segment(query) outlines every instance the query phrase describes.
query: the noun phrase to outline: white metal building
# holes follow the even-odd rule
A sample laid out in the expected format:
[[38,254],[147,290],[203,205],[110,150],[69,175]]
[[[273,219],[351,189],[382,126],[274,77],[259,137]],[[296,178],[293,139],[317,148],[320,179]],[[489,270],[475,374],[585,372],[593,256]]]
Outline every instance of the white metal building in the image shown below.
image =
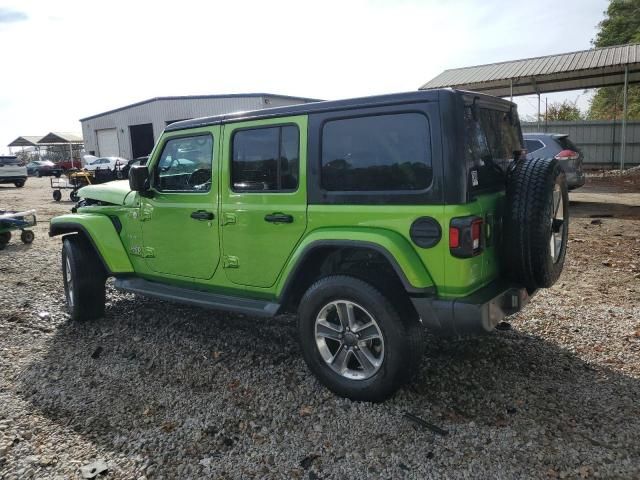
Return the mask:
[[82,129],[86,153],[98,156],[117,156],[130,159],[150,154],[155,142],[168,124],[181,120],[228,113],[319,101],[314,99],[262,93],[248,94],[160,97],[154,98],[81,119]]

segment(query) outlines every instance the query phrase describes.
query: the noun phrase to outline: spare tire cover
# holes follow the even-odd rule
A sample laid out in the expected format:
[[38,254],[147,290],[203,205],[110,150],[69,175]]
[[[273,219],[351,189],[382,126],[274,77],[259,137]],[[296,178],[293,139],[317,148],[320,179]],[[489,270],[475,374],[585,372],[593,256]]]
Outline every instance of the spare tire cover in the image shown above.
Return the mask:
[[518,161],[510,171],[507,182],[507,205],[505,215],[505,243],[506,257],[505,267],[510,278],[522,284],[531,291],[540,288],[547,288],[553,285],[559,277],[562,271],[566,254],[569,220],[568,203],[568,193],[565,175],[556,159],[535,159]]

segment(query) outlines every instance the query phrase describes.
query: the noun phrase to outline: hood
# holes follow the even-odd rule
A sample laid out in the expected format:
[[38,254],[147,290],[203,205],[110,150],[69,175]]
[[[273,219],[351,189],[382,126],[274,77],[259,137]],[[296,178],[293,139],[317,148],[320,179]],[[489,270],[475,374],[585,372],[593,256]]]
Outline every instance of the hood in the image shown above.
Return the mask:
[[78,196],[80,197],[99,201],[117,205],[124,205],[126,197],[131,193],[128,180],[118,180],[96,185],[88,185],[78,190]]

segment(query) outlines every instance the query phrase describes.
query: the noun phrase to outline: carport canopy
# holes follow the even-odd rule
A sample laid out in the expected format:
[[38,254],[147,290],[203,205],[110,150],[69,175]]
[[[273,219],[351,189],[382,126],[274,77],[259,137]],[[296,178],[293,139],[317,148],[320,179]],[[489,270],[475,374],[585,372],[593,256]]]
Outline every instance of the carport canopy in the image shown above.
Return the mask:
[[34,147],[38,146],[38,141],[44,137],[41,136],[20,136],[6,146],[11,147]]
[[425,84],[419,89],[429,89],[449,87],[475,91],[502,97],[555,92],[620,85],[624,85],[626,73],[630,82],[640,82],[640,43],[601,48],[561,54],[446,70]]
[[624,168],[626,137],[627,103],[628,83],[640,82],[640,44],[626,44],[547,56],[446,70],[423,85],[420,89],[453,88],[475,91],[501,97],[538,94],[538,120],[540,116],[540,94],[555,92],[623,85],[623,121],[621,135],[621,150],[620,169]]
[[39,140],[37,143],[40,145],[49,145],[72,144],[83,144],[84,142],[82,136],[77,134],[64,132],[50,132]]

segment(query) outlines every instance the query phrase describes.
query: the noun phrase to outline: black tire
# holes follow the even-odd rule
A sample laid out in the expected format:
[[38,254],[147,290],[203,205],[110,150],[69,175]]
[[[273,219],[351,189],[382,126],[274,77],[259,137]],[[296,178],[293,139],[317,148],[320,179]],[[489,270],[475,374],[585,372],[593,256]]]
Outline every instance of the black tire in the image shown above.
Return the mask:
[[74,202],[78,202],[80,197],[77,195],[77,191],[76,190],[72,190],[70,193],[70,200]]
[[[507,186],[507,213],[505,217],[505,246],[507,250],[507,270],[510,277],[514,280],[521,283],[530,290],[538,288],[547,288],[553,285],[559,277],[562,271],[566,254],[569,220],[568,203],[568,192],[565,175],[556,159],[536,159],[518,162],[510,174]],[[552,220],[552,213],[554,209],[554,199],[561,199],[561,221]],[[552,251],[551,241],[554,231],[561,244]]]
[[20,188],[24,187],[25,183],[25,181],[23,180],[18,181],[14,182],[15,187]]
[[38,178],[42,177],[42,172],[41,174],[40,170],[38,170],[36,171],[36,175]]
[[91,244],[83,236],[76,234],[63,237],[62,260],[62,267],[66,304],[67,308],[72,320],[81,321],[96,319],[104,316],[105,300],[105,288],[106,274],[102,264]]
[[0,233],[0,250],[3,250],[9,242],[12,236],[11,232],[2,232],[4,233]]
[[[300,302],[298,326],[300,342],[303,356],[308,366],[322,384],[338,395],[352,400],[377,402],[384,400],[394,394],[401,385],[412,378],[419,367],[424,349],[422,327],[416,315],[400,315],[401,309],[396,308],[386,297],[371,285],[357,278],[341,275],[336,275],[320,279],[309,288]],[[316,319],[324,307],[337,300],[342,300],[352,302],[364,308],[376,322],[384,343],[382,363],[374,374],[368,378],[358,379],[347,378],[333,370],[323,358],[316,340]]]
[[21,233],[20,237],[22,242],[26,244],[31,244],[33,241],[35,237],[33,231],[29,230],[23,230]]
[[58,202],[61,200],[62,196],[62,194],[60,190],[54,190],[53,193],[53,199]]

